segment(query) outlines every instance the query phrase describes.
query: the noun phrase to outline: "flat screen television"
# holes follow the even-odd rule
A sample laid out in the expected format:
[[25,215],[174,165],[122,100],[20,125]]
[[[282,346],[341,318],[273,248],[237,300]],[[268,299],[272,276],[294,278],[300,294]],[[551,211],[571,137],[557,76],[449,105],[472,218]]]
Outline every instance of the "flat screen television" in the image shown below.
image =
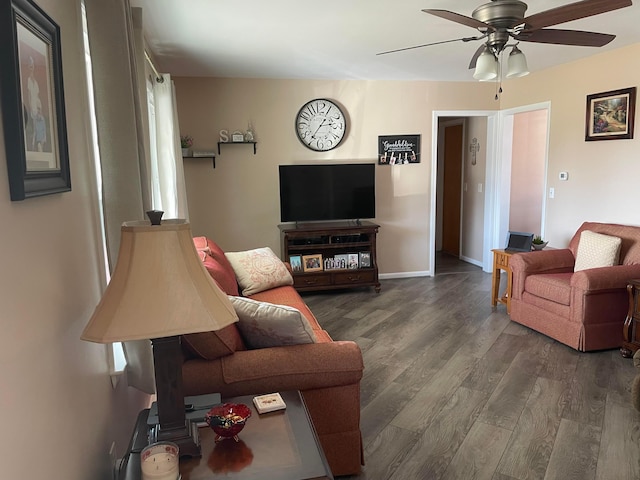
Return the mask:
[[355,164],[282,165],[279,166],[281,222],[287,222],[370,219],[375,217],[375,164],[371,163]]

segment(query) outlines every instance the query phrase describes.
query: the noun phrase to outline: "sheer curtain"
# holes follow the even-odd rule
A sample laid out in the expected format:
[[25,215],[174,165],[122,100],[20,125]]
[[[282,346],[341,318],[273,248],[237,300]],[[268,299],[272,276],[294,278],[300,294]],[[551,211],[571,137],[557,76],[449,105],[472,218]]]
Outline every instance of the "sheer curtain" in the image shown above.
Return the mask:
[[[132,9],[128,0],[86,0],[85,4],[93,77],[95,109],[102,178],[103,207],[109,269],[114,269],[119,248],[121,226],[123,222],[144,219],[144,212],[150,208],[165,209],[165,218],[186,218],[186,200],[174,96],[170,79],[158,84],[164,93],[154,94],[155,118],[147,122],[147,104],[149,99],[145,92],[144,78],[145,64],[141,8]],[[148,393],[155,393],[155,384],[152,353],[150,340],[124,343],[124,351],[127,362],[126,373],[128,384]],[[155,132],[155,141],[150,145],[151,131]]]
[[152,85],[147,87],[147,92],[150,138],[150,168],[152,180],[152,204],[154,209],[165,211],[164,218],[181,218],[188,219],[188,212],[182,158],[181,153],[174,85],[169,74],[162,74],[159,78],[152,77],[149,81]]

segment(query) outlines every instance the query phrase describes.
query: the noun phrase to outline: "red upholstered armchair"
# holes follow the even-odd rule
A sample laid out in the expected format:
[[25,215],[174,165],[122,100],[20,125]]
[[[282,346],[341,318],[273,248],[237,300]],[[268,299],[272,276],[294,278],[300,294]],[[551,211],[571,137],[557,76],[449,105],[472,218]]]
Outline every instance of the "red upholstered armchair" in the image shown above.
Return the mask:
[[[589,351],[621,347],[623,326],[628,308],[627,282],[631,279],[640,277],[640,227],[590,222],[584,222],[571,240],[568,248],[547,250],[515,254],[511,258],[512,279],[511,320],[518,322],[580,351]],[[574,268],[581,234],[585,230],[620,238],[621,242],[618,264],[609,267],[591,268],[574,272]]]

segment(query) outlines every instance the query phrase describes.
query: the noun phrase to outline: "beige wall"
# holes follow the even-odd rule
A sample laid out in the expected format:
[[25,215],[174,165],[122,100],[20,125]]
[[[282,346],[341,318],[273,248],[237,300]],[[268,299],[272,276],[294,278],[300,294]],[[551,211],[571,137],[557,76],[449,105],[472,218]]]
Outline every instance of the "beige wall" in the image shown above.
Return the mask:
[[2,478],[59,479],[79,480],[110,479],[107,450],[115,439],[121,454],[125,449],[140,402],[137,394],[121,384],[114,390],[111,385],[106,358],[106,346],[80,341],[80,335],[101,295],[104,273],[97,222],[97,196],[88,146],[88,115],[85,99],[84,68],[78,2],[66,0],[39,0],[38,4],[60,25],[72,188],[71,192],[13,202],[9,201],[5,148],[5,142],[19,139],[6,139],[0,132],[0,213],[4,226],[0,231],[1,258],[0,287],[3,344],[0,355],[3,371],[1,380],[0,409]]
[[[487,117],[468,117],[466,121],[464,149],[463,191],[462,216],[462,239],[461,257],[477,265],[482,266],[483,254],[485,194],[486,182],[485,178],[486,166],[487,138]],[[470,147],[473,137],[477,139],[480,147],[476,154],[476,164],[472,166],[472,158]],[[478,191],[480,186],[483,191]]]
[[[429,272],[429,231],[432,110],[488,110],[496,108],[492,85],[483,83],[463,83],[281,80],[203,78],[175,78],[181,133],[195,136],[195,149],[216,149],[219,129],[244,130],[251,121],[258,143],[256,156],[247,145],[225,145],[216,160],[216,170],[212,169],[210,160],[186,159],[185,167],[190,217],[194,233],[211,236],[226,250],[242,250],[266,245],[280,253],[277,225],[279,221],[278,165],[292,163],[353,162],[376,162],[377,136],[388,134],[422,134],[422,163],[400,166],[380,166],[376,167],[377,199],[377,222],[381,225],[378,250],[378,262],[382,274]],[[305,148],[296,138],[294,127],[295,114],[306,101],[319,97],[331,98],[341,103],[348,116],[349,128],[346,138],[338,148],[326,153],[315,153]]]
[[[640,62],[634,60],[640,57],[640,43],[631,46],[593,56],[583,60],[532,74],[506,83],[500,107],[504,109],[546,101],[551,101],[548,172],[547,177],[548,187],[555,187],[555,199],[547,199],[545,235],[551,246],[566,246],[572,235],[583,221],[595,221],[640,224],[640,218],[632,205],[640,174],[638,121],[635,128],[635,139],[627,140],[585,142],[586,95],[635,86],[640,83]],[[558,175],[562,170],[569,173],[569,181],[558,181]]]

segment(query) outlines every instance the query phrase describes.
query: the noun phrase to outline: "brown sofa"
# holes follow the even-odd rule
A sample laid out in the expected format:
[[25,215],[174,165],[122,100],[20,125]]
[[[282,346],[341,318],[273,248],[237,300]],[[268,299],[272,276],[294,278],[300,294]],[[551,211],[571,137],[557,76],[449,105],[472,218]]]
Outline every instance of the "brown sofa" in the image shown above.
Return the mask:
[[[281,286],[251,295],[250,299],[295,307],[306,317],[315,333],[317,343],[248,350],[236,324],[231,325],[219,331],[185,335],[182,339],[184,361],[182,367],[185,395],[197,395],[218,392],[224,397],[270,393],[278,391],[297,390],[301,391],[325,454],[334,475],[358,474],[364,462],[360,429],[360,384],[364,366],[361,352],[356,343],[349,341],[333,341],[318,323],[313,314],[292,286]],[[206,268],[222,289],[229,295],[239,295],[238,287],[232,267],[219,246],[205,237],[195,237],[194,242]]]
[[[518,322],[580,351],[589,351],[621,347],[623,325],[629,304],[626,286],[629,279],[640,278],[640,227],[604,223],[584,222],[572,238],[567,249],[553,249],[515,254],[511,258],[509,263],[512,273],[511,320]],[[581,234],[585,230],[622,238],[618,265],[582,270],[574,273],[575,261]]]

